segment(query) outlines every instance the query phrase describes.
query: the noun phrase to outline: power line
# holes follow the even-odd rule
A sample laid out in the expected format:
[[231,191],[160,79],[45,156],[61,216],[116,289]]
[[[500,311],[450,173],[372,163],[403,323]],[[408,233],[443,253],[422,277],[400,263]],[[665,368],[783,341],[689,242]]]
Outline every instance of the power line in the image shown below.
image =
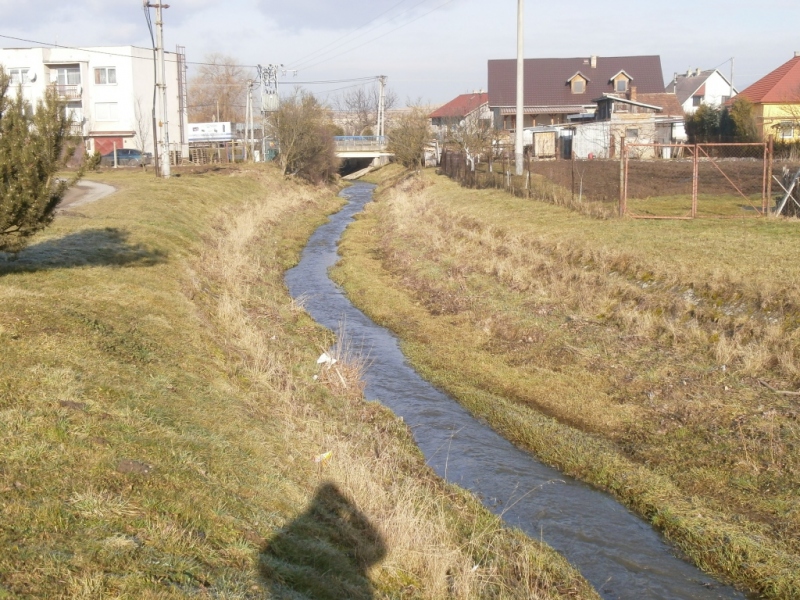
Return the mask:
[[421,19],[427,16],[449,4],[450,4],[456,0],[447,0],[429,11],[424,13],[416,18],[406,22],[386,32],[368,40],[356,46],[350,48],[338,54],[326,58],[313,64],[304,66],[303,69],[310,69],[321,64],[323,64],[366,45],[372,42],[382,38]]
[[[402,0],[365,23],[354,30],[350,31],[336,40],[325,45],[310,53],[292,64],[297,64],[297,68],[301,68],[311,60],[330,47],[333,46],[332,50],[336,50],[336,48],[344,46],[353,41],[382,26],[383,23],[379,24],[374,27],[367,29],[360,34],[353,37],[342,45],[338,43],[373,23],[405,2],[407,0]],[[395,16],[396,19],[410,12],[415,8],[428,0],[419,0],[418,2]]]
[[[55,48],[81,51],[89,53],[145,60],[151,60],[150,58],[118,53],[102,50],[95,48],[88,48],[62,45],[1,34],[0,38]],[[185,64],[204,66],[213,66],[235,68],[250,68],[255,69],[256,65],[230,64],[216,63],[193,61],[186,61]],[[128,45],[132,48],[151,52],[153,48],[145,48],[133,45]],[[177,63],[177,60],[169,60],[167,61]],[[168,54],[174,54],[167,51]]]

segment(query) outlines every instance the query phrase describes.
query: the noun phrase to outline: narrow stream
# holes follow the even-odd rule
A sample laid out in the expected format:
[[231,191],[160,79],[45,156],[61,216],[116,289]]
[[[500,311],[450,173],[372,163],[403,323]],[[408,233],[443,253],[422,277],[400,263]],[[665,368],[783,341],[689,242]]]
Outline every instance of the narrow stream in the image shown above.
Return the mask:
[[393,334],[378,326],[350,303],[342,290],[328,278],[328,269],[338,261],[337,242],[354,215],[371,199],[374,186],[360,182],[341,193],[350,202],[312,235],[298,266],[286,273],[286,282],[294,299],[303,296],[306,309],[317,322],[337,332],[342,326],[354,346],[362,346],[370,358],[366,376],[366,398],[379,401],[404,418],[431,467],[444,478],[476,493],[490,510],[501,515],[509,525],[518,527],[532,537],[541,539],[565,555],[606,599],[693,599],[746,598],[734,590],[721,585],[678,557],[652,527],[610,497],[539,462],[534,456],[515,447],[486,425],[472,417],[460,404],[422,379],[407,363]]

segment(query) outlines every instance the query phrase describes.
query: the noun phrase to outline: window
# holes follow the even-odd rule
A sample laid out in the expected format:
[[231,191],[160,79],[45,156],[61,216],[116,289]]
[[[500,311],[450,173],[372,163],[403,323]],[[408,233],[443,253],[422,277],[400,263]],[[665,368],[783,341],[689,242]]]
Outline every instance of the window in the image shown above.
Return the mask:
[[781,137],[784,139],[793,139],[795,136],[794,127],[794,123],[791,121],[783,121],[780,123]]
[[116,76],[116,68],[111,67],[94,68],[94,82],[98,85],[113,85],[117,83]]
[[64,67],[53,69],[56,75],[55,82],[60,86],[76,86],[81,84],[80,69],[81,68],[77,67]]
[[638,139],[638,129],[634,128],[630,128],[626,129],[626,139]]
[[577,78],[572,81],[572,94],[581,94],[585,92],[585,81],[581,79]]
[[95,121],[116,121],[119,119],[118,108],[118,103],[114,102],[107,102],[101,103],[95,103]]
[[623,78],[617,79],[615,86],[615,91],[618,92],[626,92],[628,88],[628,81],[626,78],[622,77]]
[[25,85],[25,84],[29,83],[28,70],[27,68],[17,68],[13,69],[9,69],[8,74],[10,77],[10,86],[15,87],[21,84]]
[[703,96],[696,95],[698,96],[692,96],[692,105],[693,107],[697,107],[701,106],[703,100]]

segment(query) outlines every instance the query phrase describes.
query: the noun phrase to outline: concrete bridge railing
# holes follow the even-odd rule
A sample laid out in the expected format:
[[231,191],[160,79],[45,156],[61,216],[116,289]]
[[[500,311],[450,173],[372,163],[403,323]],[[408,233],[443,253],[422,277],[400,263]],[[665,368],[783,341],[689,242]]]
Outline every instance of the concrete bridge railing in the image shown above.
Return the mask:
[[386,136],[334,136],[337,152],[376,152],[385,151],[389,145]]

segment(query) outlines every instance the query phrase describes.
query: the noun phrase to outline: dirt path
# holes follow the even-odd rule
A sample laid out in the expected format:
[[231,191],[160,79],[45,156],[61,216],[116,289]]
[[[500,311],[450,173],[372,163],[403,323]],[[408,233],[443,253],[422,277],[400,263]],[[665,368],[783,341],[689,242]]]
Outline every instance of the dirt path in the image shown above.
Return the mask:
[[57,210],[60,213],[101,199],[115,192],[116,188],[109,185],[87,180],[81,180],[67,191],[62,201]]

